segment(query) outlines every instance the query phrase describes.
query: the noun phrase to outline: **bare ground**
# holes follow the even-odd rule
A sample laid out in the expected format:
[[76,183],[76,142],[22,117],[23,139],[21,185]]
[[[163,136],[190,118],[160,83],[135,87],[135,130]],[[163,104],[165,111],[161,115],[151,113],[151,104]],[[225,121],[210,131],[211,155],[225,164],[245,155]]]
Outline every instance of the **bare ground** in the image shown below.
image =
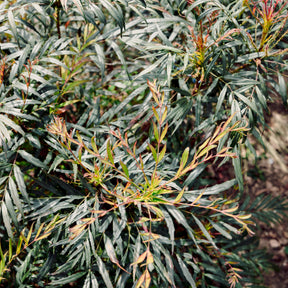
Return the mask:
[[[267,146],[267,154],[261,146],[257,143],[257,153],[259,157],[256,174],[250,173],[245,178],[247,192],[252,196],[256,196],[262,193],[278,197],[284,200],[288,201],[288,110],[283,108],[283,104],[272,103],[270,109],[273,113],[267,117],[268,122],[271,129],[264,133],[266,148]],[[270,288],[288,288],[288,217],[286,217],[281,224],[273,224],[269,227],[263,223],[259,223],[260,229],[259,233],[260,239],[259,248],[265,248],[271,256],[271,263],[275,269],[264,275],[265,285]],[[248,171],[255,165],[248,160],[246,168]]]

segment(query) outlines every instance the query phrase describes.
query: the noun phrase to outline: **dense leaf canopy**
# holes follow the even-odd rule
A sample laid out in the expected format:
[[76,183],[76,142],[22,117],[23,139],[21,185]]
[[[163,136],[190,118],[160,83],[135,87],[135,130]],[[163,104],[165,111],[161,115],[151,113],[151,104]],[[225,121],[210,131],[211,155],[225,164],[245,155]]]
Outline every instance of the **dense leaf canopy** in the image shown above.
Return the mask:
[[[261,137],[262,131],[266,126],[264,114],[268,109],[267,103],[280,96],[287,106],[287,87],[284,75],[287,68],[285,54],[288,48],[286,44],[288,1],[260,0],[227,1],[223,0],[174,1],[166,0],[101,0],[97,1],[75,0],[6,1],[0,3],[0,248],[0,279],[5,287],[63,287],[69,284],[87,288],[92,287],[260,287],[262,271],[270,266],[263,251],[257,249],[257,237],[253,236],[257,219],[268,223],[281,221],[288,204],[281,200],[261,195],[255,199],[245,194],[241,161],[241,148],[257,155],[248,135],[252,135],[264,145]],[[207,165],[226,165],[235,171],[235,178],[222,183],[214,183],[207,175]]]

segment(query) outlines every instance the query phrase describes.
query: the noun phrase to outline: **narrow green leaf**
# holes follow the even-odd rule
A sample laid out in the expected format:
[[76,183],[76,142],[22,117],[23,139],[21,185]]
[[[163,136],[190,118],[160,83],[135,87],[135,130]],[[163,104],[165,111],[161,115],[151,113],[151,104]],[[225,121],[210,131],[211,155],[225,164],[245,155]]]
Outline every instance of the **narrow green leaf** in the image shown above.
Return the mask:
[[7,176],[3,176],[5,177],[1,177],[0,180],[0,185],[1,185],[10,177]]
[[234,168],[235,174],[239,187],[240,192],[242,193],[244,190],[243,178],[241,168],[241,163],[240,156],[239,158],[240,153],[238,145],[234,147],[233,152],[238,156],[237,158],[233,158],[232,161]]
[[194,232],[190,225],[188,223],[186,219],[180,210],[173,206],[167,206],[166,208],[168,211],[175,219],[179,224],[183,225],[187,231],[189,235],[194,242],[197,248],[198,250],[199,248],[199,247],[194,235]]
[[23,211],[23,210],[19,197],[16,185],[13,179],[13,178],[10,177],[9,180],[9,190],[14,203],[22,215],[23,216],[24,216]]
[[216,250],[217,248],[217,247],[211,236],[200,220],[195,216],[192,214],[193,217],[198,226],[201,230],[205,236],[213,246]]
[[[5,264],[5,257],[3,253],[3,251],[1,245],[1,241],[0,244],[0,255],[1,259]],[[1,269],[0,271],[0,277],[1,275]]]
[[19,150],[18,152],[23,158],[24,159],[30,163],[38,167],[42,168],[46,168],[45,164],[43,163],[38,159],[33,156],[27,152],[23,150]]
[[[177,53],[182,53],[183,51],[172,46],[161,45],[161,44],[150,43],[145,45],[146,50],[162,50],[169,51]],[[171,66],[172,69],[172,63],[173,57],[170,52],[169,54],[168,52],[168,57],[167,66]],[[171,62],[170,64],[169,62],[169,57]]]
[[113,6],[109,1],[105,0],[100,0],[100,3],[108,10],[111,15],[117,22],[122,32],[125,23],[124,18],[121,9],[117,9],[119,6],[115,4],[116,7]]
[[207,166],[207,164],[203,163],[199,165],[194,169],[193,170],[185,180],[183,184],[183,186],[189,186],[194,182]]
[[173,64],[173,60],[174,60],[172,55],[171,54],[171,53],[168,54],[167,67],[167,81],[168,87],[170,87],[171,81],[172,68]]
[[96,276],[93,274],[91,274],[91,282],[92,288],[99,288],[99,284],[98,284]]
[[52,285],[56,286],[54,285],[61,285],[68,284],[77,280],[87,273],[86,271],[82,272],[79,272],[71,275],[67,277],[63,277],[60,279],[56,280],[52,280],[49,284],[49,285],[53,286]]
[[182,261],[181,256],[180,257],[177,253],[176,256],[180,267],[184,276],[191,286],[193,288],[197,288],[196,284],[189,270],[186,266],[184,262]]
[[83,15],[83,8],[81,2],[78,0],[72,0],[77,7],[80,13]]
[[17,30],[15,20],[13,14],[12,9],[9,9],[7,14],[8,18],[9,24],[11,28],[12,33],[18,44],[19,47],[19,42]]
[[4,201],[2,201],[1,209],[3,220],[4,225],[8,234],[9,238],[14,239],[12,229],[10,222],[10,217],[9,217],[7,208]]
[[1,142],[6,142],[7,140],[8,144],[11,140],[10,131],[8,131],[8,129],[3,125],[4,124],[0,122],[0,138]]
[[78,169],[78,165],[76,163],[72,163],[73,170],[73,174],[74,182],[78,181],[77,180]]
[[224,100],[227,90],[227,85],[225,85],[223,89],[221,91],[219,95],[217,103],[216,108],[215,114],[217,115],[219,112],[222,106],[222,104]]
[[259,114],[259,112],[254,102],[253,103],[251,99],[251,101],[246,97],[239,93],[235,91],[234,90],[235,95],[244,103],[252,109],[255,113]]
[[244,55],[238,57],[236,61],[238,63],[244,62],[246,63],[250,60],[258,58],[261,59],[261,57],[264,57],[266,52],[257,52],[253,53]]
[[15,208],[13,204],[9,194],[8,191],[6,191],[5,196],[5,203],[8,211],[11,218],[11,219],[15,225],[15,227],[16,227],[18,231],[19,229],[19,224],[17,218],[16,211],[15,213]]
[[57,59],[52,57],[44,57],[39,60],[42,62],[46,62],[54,64],[57,66],[63,67],[64,69],[69,71],[70,70],[64,63]]
[[174,242],[175,238],[175,227],[173,221],[173,220],[168,212],[163,209],[162,211],[164,216],[164,219],[167,225],[170,238],[172,245],[172,254],[174,250],[175,240]]
[[261,90],[260,90],[258,86],[255,86],[255,90],[257,95],[257,97],[262,106],[266,109],[268,109],[267,105],[267,101],[264,95]]
[[6,116],[0,114],[0,124],[1,122],[10,127],[16,131],[22,134],[23,135],[25,134],[21,127],[15,123],[10,119]]
[[239,104],[237,100],[235,99],[232,100],[231,109],[231,115],[235,115],[235,116],[232,120],[233,125],[236,121],[242,120],[241,119],[241,109]]
[[90,288],[91,278],[91,273],[88,273],[85,279],[83,286],[83,288]]
[[220,223],[224,226],[230,231],[236,234],[236,235],[239,234],[239,230],[236,228],[227,223],[221,222]]
[[102,80],[104,79],[105,75],[105,55],[103,49],[100,45],[96,44],[95,43],[94,47],[97,54],[97,56],[95,57],[91,57],[91,58],[100,69],[101,73],[101,76]]
[[112,282],[111,282],[108,271],[104,263],[101,258],[97,255],[97,262],[99,271],[104,281],[107,288],[113,288]]
[[135,80],[141,77],[146,74],[150,73],[152,71],[158,66],[163,63],[164,59],[168,57],[167,56],[166,54],[163,56],[154,63],[147,68],[145,69],[137,75],[134,79]]
[[26,60],[28,56],[28,52],[30,52],[30,45],[28,44],[23,51],[22,55],[19,57],[18,68],[18,72],[21,73],[22,71],[23,66],[26,61]]
[[60,163],[64,160],[64,157],[60,155],[57,155],[55,158],[48,171],[49,174],[51,170],[55,171],[55,170]]
[[282,100],[285,106],[286,104],[287,106],[287,84],[283,76],[278,72],[277,74],[278,74],[279,91],[279,93],[281,96]]
[[124,56],[120,48],[116,43],[117,42],[111,41],[111,46],[116,53],[117,57],[120,59],[121,63],[124,67],[124,69],[128,77],[129,79],[130,77],[130,76],[127,69],[127,64]]
[[184,194],[184,198],[185,198],[189,201],[193,202],[197,197],[199,194],[208,195],[216,195],[222,192],[227,190],[233,186],[233,185],[237,184],[237,180],[236,179],[232,179],[223,183],[214,185],[213,186],[197,190],[187,191]]

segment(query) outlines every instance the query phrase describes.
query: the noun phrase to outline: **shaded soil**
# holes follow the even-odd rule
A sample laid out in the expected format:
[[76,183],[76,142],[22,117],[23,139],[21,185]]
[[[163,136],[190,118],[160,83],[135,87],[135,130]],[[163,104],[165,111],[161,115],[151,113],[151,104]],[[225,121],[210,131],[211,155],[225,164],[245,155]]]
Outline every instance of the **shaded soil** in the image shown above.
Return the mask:
[[[273,288],[288,288],[288,224],[288,220],[287,218],[280,224],[272,224],[269,226],[263,223],[259,223],[260,230],[259,233],[260,241],[259,248],[264,248],[271,256],[271,262],[274,267],[273,271],[271,271],[264,276],[266,286]],[[288,199],[288,173],[284,173],[277,165],[271,163],[271,158],[260,160],[259,167],[266,180],[257,179],[250,177],[246,177],[246,183],[248,187],[248,193],[256,196],[262,193],[280,197],[282,198]],[[288,160],[286,156],[286,162],[288,166]]]
[[[251,197],[255,197],[260,194],[271,195],[275,197],[279,197],[284,200],[288,201],[288,110],[283,108],[282,102],[278,105],[274,103],[270,109],[274,113],[267,118],[270,128],[264,135],[267,148],[267,154],[259,143],[256,150],[259,157],[256,170],[253,162],[248,160],[245,168],[249,171],[245,177],[246,189]],[[271,255],[271,263],[275,269],[264,275],[265,285],[270,288],[288,288],[288,217],[285,217],[281,224],[272,224],[270,227],[263,223],[259,223],[259,233],[260,241],[259,248],[265,248],[267,252]]]

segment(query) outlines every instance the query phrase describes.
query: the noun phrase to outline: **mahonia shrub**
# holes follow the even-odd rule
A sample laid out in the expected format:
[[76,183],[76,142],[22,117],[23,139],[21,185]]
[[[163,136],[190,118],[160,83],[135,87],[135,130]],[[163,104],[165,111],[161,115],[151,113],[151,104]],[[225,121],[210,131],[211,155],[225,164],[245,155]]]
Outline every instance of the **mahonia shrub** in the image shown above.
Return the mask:
[[[98,0],[41,0],[34,2],[23,0],[5,1],[0,4],[0,233],[0,280],[2,287],[135,287],[261,287],[261,276],[269,267],[269,256],[257,248],[259,239],[255,236],[257,219],[267,223],[278,223],[283,219],[288,204],[281,199],[261,195],[252,200],[245,193],[241,165],[241,146],[257,155],[247,135],[252,135],[262,144],[261,132],[266,126],[264,114],[268,109],[268,102],[279,96],[287,107],[286,69],[288,1],[260,0],[227,1],[223,0],[174,1],[166,0]],[[216,184],[207,175],[207,165],[224,165],[234,170],[235,178]]]

